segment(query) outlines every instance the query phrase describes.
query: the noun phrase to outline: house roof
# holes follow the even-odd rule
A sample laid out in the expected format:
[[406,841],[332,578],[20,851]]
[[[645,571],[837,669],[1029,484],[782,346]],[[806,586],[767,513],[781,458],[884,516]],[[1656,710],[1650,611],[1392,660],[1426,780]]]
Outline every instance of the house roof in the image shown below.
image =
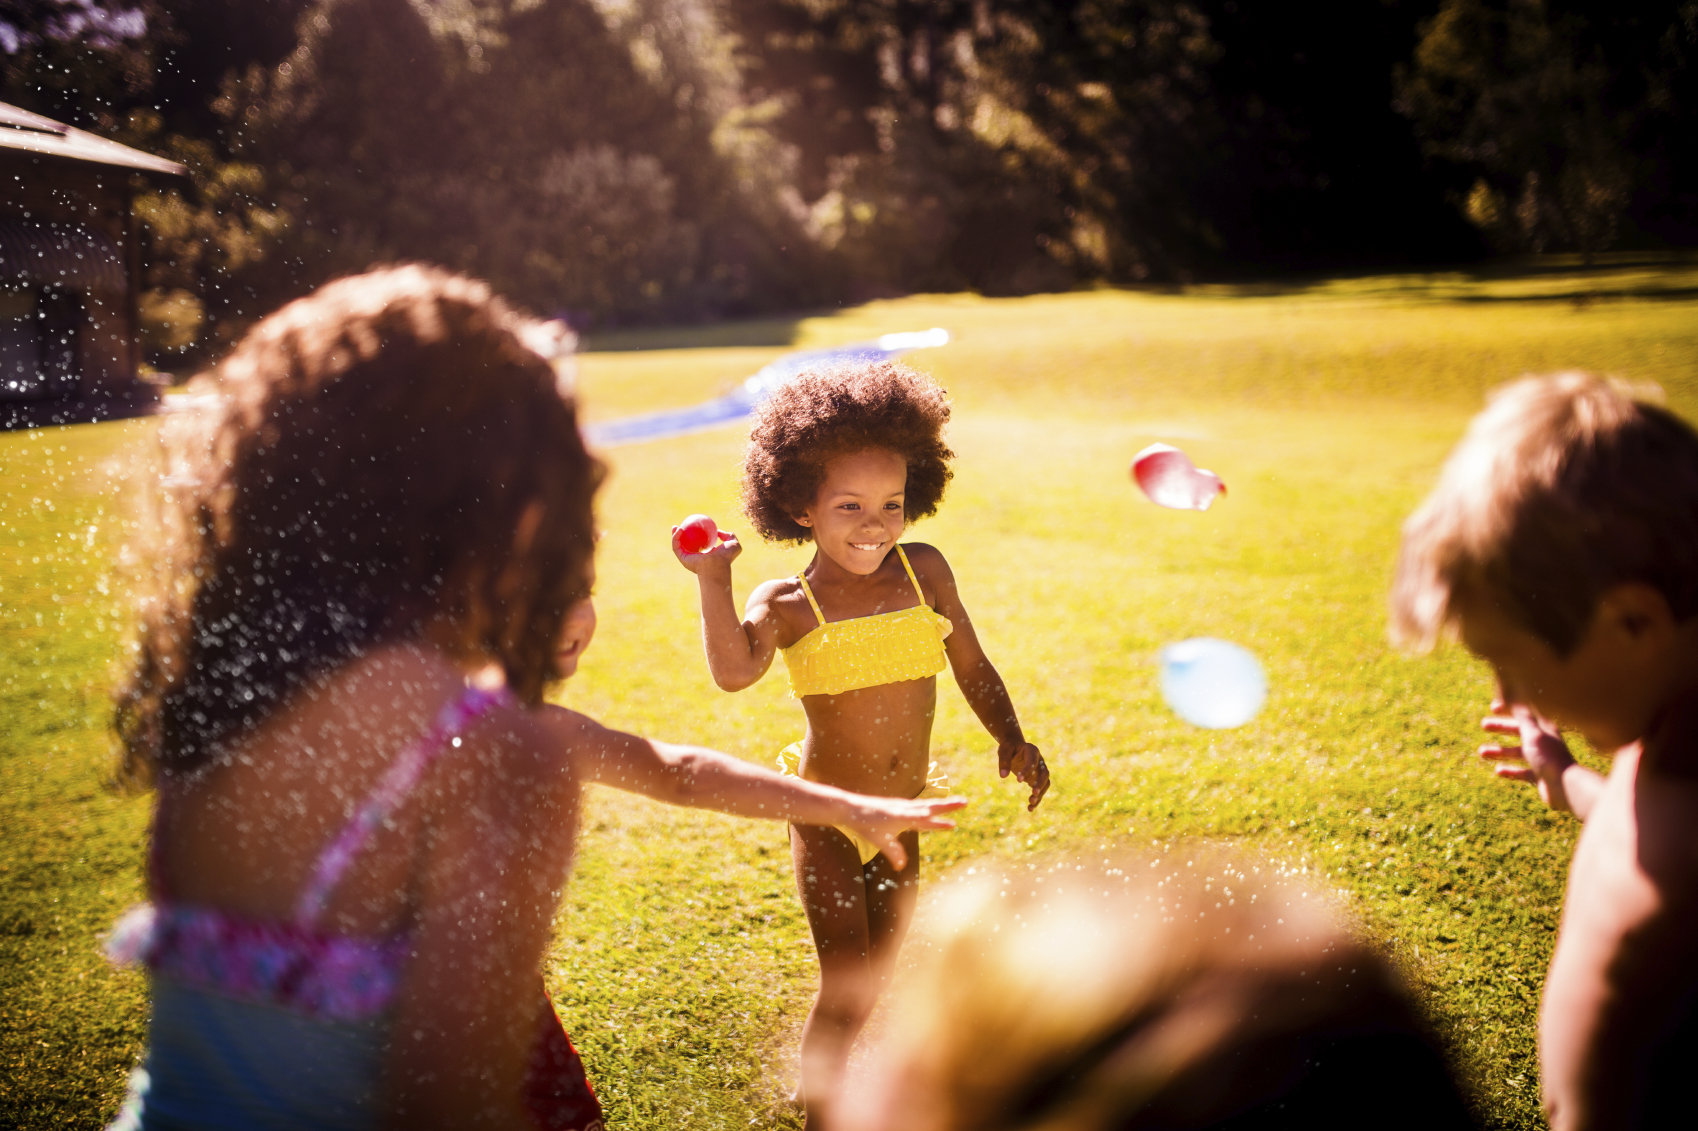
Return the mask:
[[20,150],[107,166],[127,168],[158,175],[187,177],[186,167],[5,103],[0,103],[0,149]]

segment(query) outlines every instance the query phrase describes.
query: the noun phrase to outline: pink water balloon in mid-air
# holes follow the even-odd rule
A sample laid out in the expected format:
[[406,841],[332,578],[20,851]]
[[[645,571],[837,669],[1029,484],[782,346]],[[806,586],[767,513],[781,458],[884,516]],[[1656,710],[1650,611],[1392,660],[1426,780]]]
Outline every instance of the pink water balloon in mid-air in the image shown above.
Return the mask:
[[1219,476],[1209,470],[1197,468],[1183,451],[1164,443],[1155,443],[1138,453],[1131,464],[1131,476],[1149,499],[1160,506],[1176,509],[1207,510],[1218,496],[1227,491]]

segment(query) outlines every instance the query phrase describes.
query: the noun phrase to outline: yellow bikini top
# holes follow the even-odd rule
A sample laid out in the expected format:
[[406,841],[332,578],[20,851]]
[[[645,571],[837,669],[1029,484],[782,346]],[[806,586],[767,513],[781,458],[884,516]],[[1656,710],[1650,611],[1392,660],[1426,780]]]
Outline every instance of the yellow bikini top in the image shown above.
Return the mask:
[[796,575],[820,624],[782,652],[789,675],[791,697],[820,694],[833,695],[856,689],[934,676],[948,666],[943,641],[953,629],[950,620],[927,605],[905,553],[900,545],[894,547],[921,603],[916,606],[890,612],[827,622],[804,576]]

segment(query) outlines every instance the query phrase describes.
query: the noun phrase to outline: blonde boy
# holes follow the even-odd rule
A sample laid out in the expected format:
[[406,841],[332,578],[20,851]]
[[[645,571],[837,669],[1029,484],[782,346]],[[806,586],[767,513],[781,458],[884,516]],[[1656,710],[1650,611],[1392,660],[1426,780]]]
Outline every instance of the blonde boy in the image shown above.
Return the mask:
[[[1694,1125],[1698,1102],[1686,1095],[1698,1045],[1698,434],[1680,418],[1613,382],[1574,373],[1521,380],[1496,393],[1446,464],[1437,487],[1406,524],[1391,604],[1394,637],[1424,647],[1451,631],[1495,670],[1499,692],[1484,729],[1519,740],[1519,746],[1495,740],[1480,748],[1502,777],[1531,784],[1552,809],[1570,810],[1585,823],[1574,852],[1559,932],[1541,1003],[1539,1034],[1544,1097],[1553,1130]],[[1557,727],[1580,733],[1612,762],[1607,778],[1575,762]]]

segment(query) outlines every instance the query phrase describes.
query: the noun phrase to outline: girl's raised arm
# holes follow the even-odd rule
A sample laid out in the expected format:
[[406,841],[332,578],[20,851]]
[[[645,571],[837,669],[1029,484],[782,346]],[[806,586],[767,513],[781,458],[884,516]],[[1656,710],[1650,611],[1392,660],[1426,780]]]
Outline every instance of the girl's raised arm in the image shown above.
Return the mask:
[[908,547],[912,564],[923,584],[932,591],[935,609],[950,620],[953,629],[945,641],[945,651],[953,673],[965,699],[998,746],[999,776],[1011,775],[1031,788],[1027,809],[1034,810],[1050,786],[1049,771],[1037,747],[1026,740],[1006,685],[979,643],[971,621],[960,598],[953,575],[943,555],[933,547],[917,543]]
[[608,728],[585,716],[558,706],[547,706],[541,715],[552,740],[569,749],[578,777],[681,806],[710,809],[738,816],[851,827],[880,848],[896,867],[901,868],[906,858],[897,835],[908,829],[935,830],[954,828],[942,814],[964,807],[964,799],[914,800],[862,795],[778,773],[710,749],[657,742]]
[[716,685],[726,691],[739,691],[757,682],[770,666],[778,648],[778,622],[769,600],[779,582],[769,582],[757,588],[751,595],[744,618],[738,619],[731,579],[731,565],[742,549],[735,535],[721,530],[719,542],[698,554],[683,550],[675,527],[672,542],[673,551],[682,565],[697,576],[701,601],[704,648],[709,668]]

